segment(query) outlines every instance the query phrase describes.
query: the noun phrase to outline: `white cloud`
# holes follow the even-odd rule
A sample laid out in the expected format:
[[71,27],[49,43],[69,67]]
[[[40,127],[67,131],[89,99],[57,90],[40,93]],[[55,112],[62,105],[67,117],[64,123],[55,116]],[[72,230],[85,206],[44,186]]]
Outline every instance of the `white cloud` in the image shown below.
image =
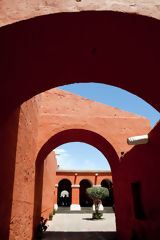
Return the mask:
[[54,150],[56,154],[65,153],[67,151],[65,149],[61,148],[57,149],[59,148],[55,149]]
[[65,149],[61,148],[58,148],[54,150],[56,154],[60,154],[58,155],[56,155],[57,161],[57,166],[58,164],[60,168],[67,169],[73,169],[73,162],[74,162],[70,155]]

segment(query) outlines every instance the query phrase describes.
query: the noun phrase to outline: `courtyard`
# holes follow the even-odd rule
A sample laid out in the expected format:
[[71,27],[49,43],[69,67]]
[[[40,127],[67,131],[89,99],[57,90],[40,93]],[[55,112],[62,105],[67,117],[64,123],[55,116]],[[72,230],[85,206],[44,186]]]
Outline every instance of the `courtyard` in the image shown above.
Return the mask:
[[78,240],[83,239],[85,240],[94,239],[116,240],[116,234],[115,217],[114,213],[105,213],[103,214],[103,218],[99,220],[92,220],[92,216],[91,213],[85,214],[86,213],[80,214],[67,214],[61,213],[54,216],[52,221],[48,221],[47,226],[48,224],[48,228],[41,239],[48,240],[54,239],[63,240],[68,239],[66,240],[74,239]]

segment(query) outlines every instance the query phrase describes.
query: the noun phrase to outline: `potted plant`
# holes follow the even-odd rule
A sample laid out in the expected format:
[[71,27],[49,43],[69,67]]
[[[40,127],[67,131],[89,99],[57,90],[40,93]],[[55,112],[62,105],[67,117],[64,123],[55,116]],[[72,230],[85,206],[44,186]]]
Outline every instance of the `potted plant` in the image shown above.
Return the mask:
[[54,207],[53,211],[53,215],[55,215],[56,211]]
[[49,220],[52,220],[53,216],[53,213],[50,213],[49,216]]
[[102,200],[109,196],[109,192],[107,188],[102,187],[98,187],[99,186],[95,187],[92,187],[87,189],[86,191],[89,197],[94,201],[95,207],[95,211],[92,216],[93,219],[100,219],[102,217],[102,213],[99,212],[99,205],[101,201]]

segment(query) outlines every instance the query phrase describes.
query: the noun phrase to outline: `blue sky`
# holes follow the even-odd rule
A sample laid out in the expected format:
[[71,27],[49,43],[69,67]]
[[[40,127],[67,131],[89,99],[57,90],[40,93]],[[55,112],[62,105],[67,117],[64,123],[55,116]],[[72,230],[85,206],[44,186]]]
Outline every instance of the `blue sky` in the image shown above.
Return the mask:
[[[150,119],[151,127],[155,125],[160,118],[160,113],[156,110],[150,105],[140,98],[126,91],[119,88],[108,85],[92,83],[81,83],[77,84],[66,85],[59,88],[66,91],[67,91],[98,102],[127,111],[146,117]],[[105,170],[109,169],[109,165],[107,161],[104,157],[98,150],[87,144],[83,143],[77,143],[69,143],[59,146],[55,151],[61,155],[57,155],[58,164],[65,169],[99,169],[97,170],[105,169]]]

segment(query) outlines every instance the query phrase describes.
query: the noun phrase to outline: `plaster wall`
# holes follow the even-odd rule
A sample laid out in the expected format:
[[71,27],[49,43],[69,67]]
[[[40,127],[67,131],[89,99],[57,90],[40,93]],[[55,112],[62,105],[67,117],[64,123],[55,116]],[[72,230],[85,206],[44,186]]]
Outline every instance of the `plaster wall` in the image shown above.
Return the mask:
[[[38,154],[43,146],[49,138],[58,133],[67,129],[87,129],[95,132],[101,135],[113,145],[119,156],[121,151],[128,151],[131,147],[126,144],[126,139],[131,136],[145,134],[150,130],[150,125],[149,120],[140,116],[116,109],[66,92],[58,89],[53,89],[32,98],[21,105],[18,117],[16,114],[13,116],[15,128],[18,133],[16,142],[16,135],[13,135],[9,130],[8,135],[11,143],[16,145],[12,160],[15,160],[15,164],[14,185],[11,218],[7,218],[11,220],[10,229],[10,240],[28,239],[32,239],[32,228],[35,227],[39,220],[39,215],[34,214],[34,210],[39,204],[39,208],[41,211],[41,203],[42,191],[41,186],[38,190],[37,199],[34,195],[36,191],[35,188],[41,184],[43,175],[41,166],[42,166],[44,159],[42,153],[40,168],[37,168],[36,171],[41,171],[40,177],[35,181],[35,166],[39,166],[39,162],[35,162]],[[49,201],[52,197],[53,191],[50,196],[48,195],[47,200],[43,199],[42,209],[50,209],[51,207]],[[6,128],[3,129],[5,134],[7,128],[12,130],[12,121],[6,123]],[[44,177],[48,170],[44,164]],[[54,167],[50,161],[50,156],[47,163],[52,165],[52,170]],[[50,181],[47,177],[43,180]],[[33,215],[36,220],[34,223],[33,219]],[[47,193],[49,189],[44,189]],[[55,184],[53,178],[53,187]],[[11,148],[7,144],[6,147]],[[11,188],[7,188],[8,192]],[[7,153],[12,155],[11,152]],[[51,188],[50,183],[49,188]]]
[[121,156],[121,151],[126,152],[133,147],[129,146],[126,141],[128,137],[147,134],[151,128],[149,119],[138,115],[134,114],[112,107],[84,98],[74,94],[69,93],[65,91],[55,88],[40,94],[41,98],[41,117],[39,123],[39,131],[38,148],[40,149],[45,143],[49,139],[57,133],[63,131],[67,129],[85,129],[96,132],[102,136],[109,141],[116,151],[119,157]]
[[[149,133],[150,138],[150,142],[148,144],[135,146],[127,153],[121,158],[121,163],[117,169],[117,178],[115,183],[114,181],[115,194],[115,198],[116,202],[115,204],[118,215],[121,215],[121,220],[117,218],[117,227],[121,229],[120,233],[120,239],[130,239],[136,234],[137,238],[143,240],[156,239],[160,239],[160,218],[159,216],[160,208],[159,204],[160,200],[160,196],[159,192],[160,190],[159,179],[160,159],[159,155],[160,141],[160,124],[156,124],[158,125]],[[138,219],[135,214],[133,197],[132,192],[131,184],[138,182],[141,184],[141,195],[140,199],[145,216],[145,219]]]
[[[75,172],[65,172],[61,171],[63,172],[56,172],[56,184],[58,184],[60,180],[68,178],[66,179],[70,180],[72,185],[80,185],[81,180],[85,179],[89,179],[87,180],[91,181],[92,185],[100,185],[101,181],[106,178],[112,180],[112,176],[111,172],[94,172],[92,173],[88,171],[89,172],[78,172],[78,174],[79,175],[75,176]],[[98,173],[98,176],[95,176],[95,173]]]
[[55,153],[52,151],[47,157],[44,161],[44,167],[43,184],[42,201],[42,207],[41,216],[48,218],[49,217],[49,213],[53,212],[54,204],[54,199],[56,196],[56,192],[55,185],[57,162],[55,157]]
[[[18,240],[22,239],[27,240],[32,238],[33,211],[34,203],[34,191],[35,169],[35,162],[37,151],[38,130],[39,110],[40,99],[38,96],[33,98],[21,105],[20,109],[19,118],[18,132],[16,152],[15,170],[14,179],[14,186],[13,193],[12,208],[10,230],[10,234],[9,239],[14,240]],[[9,189],[6,190],[9,191]]]
[[[79,175],[75,176],[75,172],[63,172],[63,170],[60,172],[56,172],[56,185],[58,184],[60,180],[65,179],[71,180],[70,181],[72,186],[73,185],[80,185],[80,182],[85,179],[87,179],[93,185],[101,185],[102,180],[104,179],[108,179],[112,181],[112,176],[111,172],[98,172],[97,170],[98,176],[95,176],[95,173],[97,172],[78,172],[78,174]],[[75,186],[71,188],[72,192],[72,204],[79,204],[79,195],[80,187],[75,187]],[[55,198],[55,203],[57,203],[57,198]]]
[[110,1],[100,0],[95,2],[94,0],[62,0],[64,1],[54,0],[26,0],[22,1],[18,0],[10,1],[12,0],[1,0],[0,5],[0,26],[6,25],[18,21],[35,17],[37,16],[49,14],[61,12],[76,12],[90,10],[105,10],[125,12],[130,13],[134,13],[149,16],[160,19],[160,5],[159,0],[127,0],[129,1],[123,0],[108,0]]

